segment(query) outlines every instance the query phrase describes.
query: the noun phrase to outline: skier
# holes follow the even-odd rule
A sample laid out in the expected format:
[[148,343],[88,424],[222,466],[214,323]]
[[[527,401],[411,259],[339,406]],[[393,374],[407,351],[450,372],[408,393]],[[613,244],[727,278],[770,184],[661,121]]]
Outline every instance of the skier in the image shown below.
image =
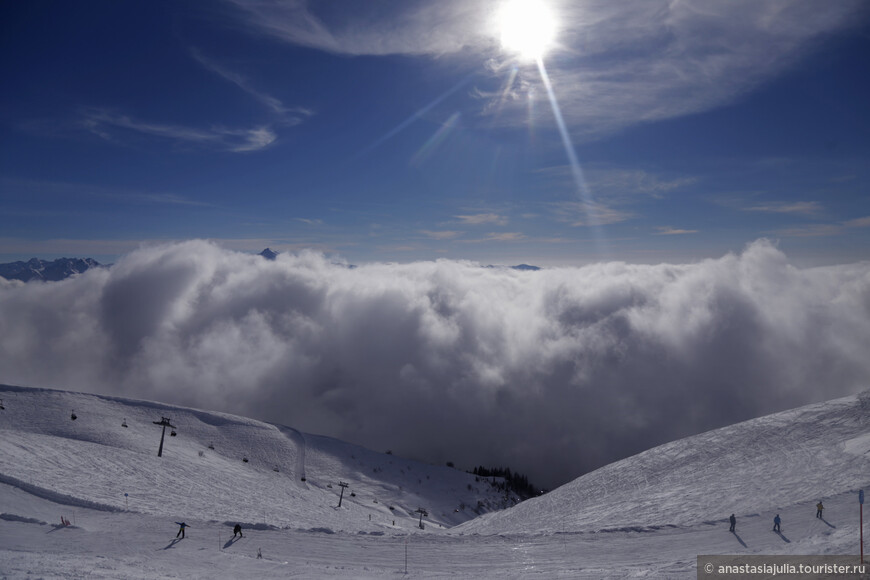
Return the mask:
[[781,532],[780,528],[781,522],[781,520],[779,514],[776,514],[776,515],[774,519],[774,524],[773,531],[776,532]]
[[190,526],[183,522],[174,522],[180,526],[180,528],[176,536],[177,539],[180,535],[183,540],[185,537],[185,528]]
[[732,513],[729,519],[730,523],[730,527],[729,531],[731,532],[735,532],[736,520],[735,515],[733,514]]
[[240,538],[243,537],[243,536],[240,524],[236,524],[233,529],[234,535],[233,533],[233,538],[234,540],[237,534]]
[[817,505],[816,504],[817,512],[816,517],[818,518],[822,518],[822,514],[824,507],[822,502],[821,499]]

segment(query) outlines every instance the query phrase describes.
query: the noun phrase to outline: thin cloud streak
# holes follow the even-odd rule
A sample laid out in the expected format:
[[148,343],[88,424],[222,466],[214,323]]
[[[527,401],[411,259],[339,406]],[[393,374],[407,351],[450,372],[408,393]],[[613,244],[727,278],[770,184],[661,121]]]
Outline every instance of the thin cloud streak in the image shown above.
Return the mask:
[[460,240],[460,243],[467,244],[475,244],[491,242],[513,242],[527,239],[526,235],[520,232],[488,232],[484,238],[466,239]]
[[258,34],[265,34],[285,42],[333,53],[355,55],[440,55],[454,53],[466,48],[485,46],[492,43],[495,33],[492,29],[491,6],[486,3],[461,0],[444,0],[433,2],[413,0],[392,5],[389,11],[382,10],[377,3],[346,1],[333,3],[329,6],[311,4],[304,0],[226,0],[239,9],[250,29]]
[[757,205],[745,208],[746,211],[755,212],[793,214],[815,215],[823,213],[823,208],[820,203],[813,201],[807,202],[776,202]]
[[859,218],[836,223],[807,224],[785,229],[777,230],[775,233],[780,236],[787,237],[817,237],[841,235],[848,230],[853,229],[857,229],[870,227],[870,216]]
[[508,218],[499,214],[493,213],[480,213],[478,214],[455,215],[456,219],[458,219],[460,223],[468,225],[481,225],[486,224],[507,225],[508,221]]
[[224,249],[207,242],[193,241],[140,249],[123,257],[112,267],[53,284],[0,284],[0,382],[72,389],[169,402],[248,415],[439,463],[507,465],[544,486],[553,486],[603,464],[669,440],[777,410],[865,390],[870,377],[865,345],[870,343],[870,320],[865,301],[870,289],[870,263],[798,270],[774,245],[760,240],[738,254],[691,264],[631,265],[619,262],[525,272],[449,260],[408,264],[366,264],[353,269],[313,252],[281,253],[275,261]]
[[[633,212],[617,209],[602,203],[592,202],[580,202],[570,201],[550,204],[558,221],[569,223],[574,227],[592,227],[615,224],[630,220],[638,216]],[[596,219],[593,223],[587,216],[594,215]]]
[[432,230],[421,230],[420,233],[427,237],[431,239],[440,240],[447,240],[454,239],[463,235],[463,232],[452,230],[430,231]]
[[220,127],[212,127],[207,130],[176,125],[171,125],[143,122],[125,115],[117,114],[104,110],[92,110],[85,114],[82,126],[92,133],[110,142],[123,142],[119,129],[130,131],[143,135],[165,139],[181,144],[216,148],[234,152],[249,152],[264,149],[273,143],[277,137],[270,127],[263,126],[250,129],[232,129]]
[[192,48],[190,52],[192,57],[205,68],[238,87],[251,96],[280,117],[284,124],[295,125],[302,121],[301,117],[307,117],[312,115],[313,111],[300,107],[287,107],[278,99],[268,94],[255,89],[244,75],[231,70],[202,54],[199,50]]
[[79,197],[85,200],[100,199],[120,203],[168,205],[172,206],[207,207],[216,207],[215,204],[192,199],[178,194],[163,192],[147,192],[94,184],[25,179],[0,178],[0,187],[9,195],[15,194],[29,197],[62,194],[67,197]]
[[657,229],[656,235],[680,235],[693,234],[698,233],[698,230],[677,229],[669,226],[665,226],[659,227]]

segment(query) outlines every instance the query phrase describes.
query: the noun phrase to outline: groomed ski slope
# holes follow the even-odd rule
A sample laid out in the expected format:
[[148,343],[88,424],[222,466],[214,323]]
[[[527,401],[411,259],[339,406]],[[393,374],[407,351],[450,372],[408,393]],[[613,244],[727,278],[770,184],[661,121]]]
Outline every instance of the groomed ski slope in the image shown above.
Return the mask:
[[[0,396],[7,410],[0,412],[0,482],[22,487],[41,497],[108,511],[128,510],[178,519],[192,514],[209,519],[224,519],[283,528],[328,528],[332,531],[384,530],[414,527],[419,521],[415,511],[421,506],[430,513],[426,520],[434,527],[455,525],[478,515],[472,508],[494,509],[502,505],[504,497],[486,482],[477,482],[473,475],[443,466],[434,466],[369,450],[326,437],[300,433],[294,429],[227,414],[89,394],[0,386]],[[157,457],[162,428],[153,423],[166,416],[176,428],[176,437],[167,428],[162,457]],[[338,508],[342,482],[348,483]]]
[[591,472],[542,497],[532,499],[504,512],[488,514],[460,527],[466,533],[501,533],[506,530],[516,533],[586,532],[610,529],[686,526],[719,521],[733,513],[744,516],[771,512],[797,504],[814,506],[820,498],[870,487],[870,394],[869,390],[863,394],[770,415],[665,444]]
[[[406,573],[413,578],[694,578],[697,554],[858,554],[857,488],[870,488],[870,393],[773,415],[664,445],[593,472],[540,498],[448,528],[463,513],[449,510],[459,492],[483,483],[455,470],[421,464],[238,417],[156,404],[55,391],[0,387],[6,411],[0,411],[0,506],[0,578],[389,578]],[[156,458],[160,416],[170,416],[179,436],[167,439],[163,458]],[[420,501],[429,501],[426,530],[419,530],[409,511]],[[341,509],[337,509],[338,487],[325,487],[327,480],[339,478],[350,483]],[[191,524],[187,538],[175,542],[176,520]],[[393,511],[372,500],[375,495],[404,505]],[[783,516],[782,535],[771,532],[773,514]],[[237,520],[245,529],[243,540],[229,541]],[[727,515],[737,513],[737,534],[728,533]],[[825,519],[814,518],[817,500],[826,503]],[[73,527],[57,527],[61,514],[75,522]],[[129,493],[130,510],[124,510],[123,493]],[[306,482],[294,474],[304,464]]]

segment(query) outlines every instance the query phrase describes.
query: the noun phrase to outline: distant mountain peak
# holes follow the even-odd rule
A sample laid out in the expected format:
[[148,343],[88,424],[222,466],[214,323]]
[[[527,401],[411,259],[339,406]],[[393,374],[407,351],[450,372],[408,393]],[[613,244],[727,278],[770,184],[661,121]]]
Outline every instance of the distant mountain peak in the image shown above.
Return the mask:
[[536,266],[523,263],[518,265],[511,266],[495,265],[490,265],[484,266],[487,268],[507,268],[519,271],[538,271],[542,269]]
[[259,255],[267,259],[268,260],[275,260],[279,253],[274,251],[267,247],[267,248],[258,254]]

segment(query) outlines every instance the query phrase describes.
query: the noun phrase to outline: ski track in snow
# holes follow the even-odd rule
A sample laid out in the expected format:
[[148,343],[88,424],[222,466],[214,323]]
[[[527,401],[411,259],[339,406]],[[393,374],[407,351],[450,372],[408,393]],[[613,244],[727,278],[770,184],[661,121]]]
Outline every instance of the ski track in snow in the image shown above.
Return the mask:
[[[0,415],[0,578],[389,578],[405,575],[416,578],[695,578],[697,554],[857,554],[858,525],[857,489],[870,487],[870,393],[780,413],[660,446],[586,475],[542,497],[462,523],[475,515],[470,509],[456,511],[460,502],[495,501],[499,495],[485,482],[458,471],[377,453],[331,439],[230,415],[95,395],[0,386],[6,409]],[[178,437],[166,436],[163,458],[155,456],[161,429],[151,422],[167,415],[177,427]],[[431,512],[421,531],[414,510],[422,505]],[[176,541],[177,520],[189,523],[185,539]],[[775,512],[783,517],[782,534],[771,532]],[[231,541],[233,524],[242,523],[245,537]],[[350,482],[339,510],[339,480]],[[824,519],[814,518],[817,500],[825,501]],[[736,534],[728,532],[728,514],[737,514]],[[75,525],[59,526],[62,515]]]

